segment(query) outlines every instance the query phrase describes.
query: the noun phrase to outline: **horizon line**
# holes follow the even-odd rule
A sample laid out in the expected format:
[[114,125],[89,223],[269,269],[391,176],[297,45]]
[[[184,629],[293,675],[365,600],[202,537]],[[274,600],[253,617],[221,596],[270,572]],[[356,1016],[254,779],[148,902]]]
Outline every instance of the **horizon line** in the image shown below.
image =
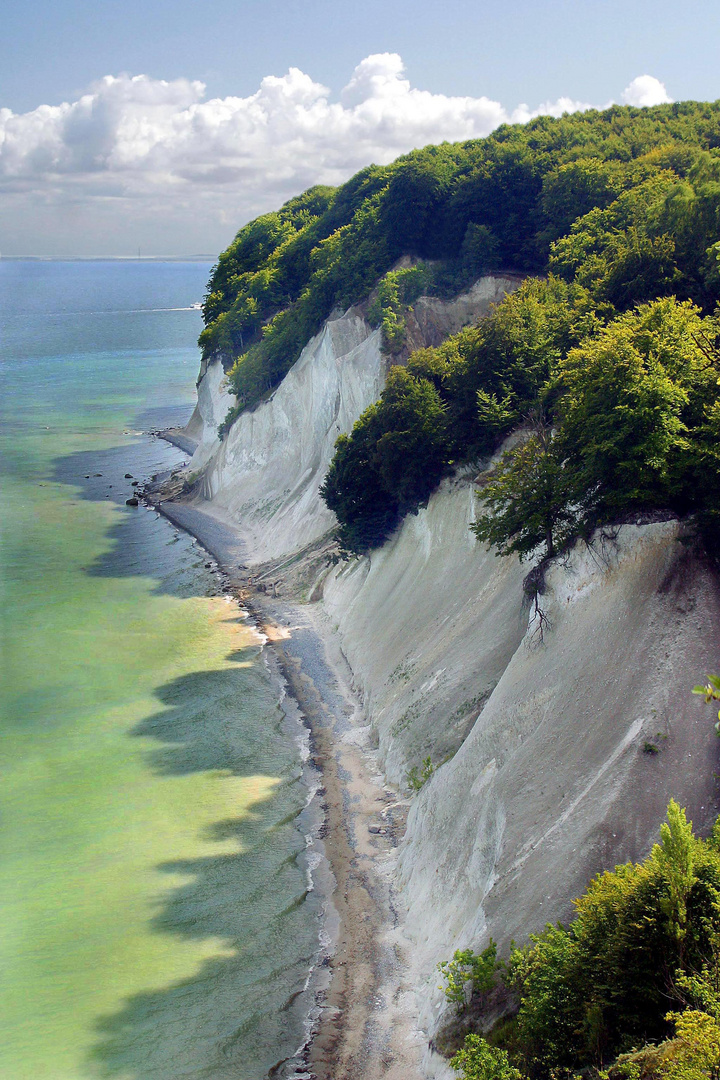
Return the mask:
[[50,255],[46,256],[30,255],[0,255],[0,261],[139,261],[143,262],[158,261],[181,261],[214,260],[218,258],[218,254],[198,253],[199,254],[134,256],[118,255],[78,256],[68,255]]

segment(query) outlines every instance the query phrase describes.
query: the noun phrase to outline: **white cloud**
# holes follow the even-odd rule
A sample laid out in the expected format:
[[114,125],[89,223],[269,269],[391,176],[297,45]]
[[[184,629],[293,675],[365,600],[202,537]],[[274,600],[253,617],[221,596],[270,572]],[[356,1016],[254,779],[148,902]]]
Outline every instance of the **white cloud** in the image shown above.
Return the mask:
[[[202,82],[180,79],[168,82],[144,76],[105,76],[76,101],[55,106],[43,105],[21,116],[0,108],[0,247],[6,253],[51,253],[58,250],[84,254],[133,249],[139,242],[147,250],[217,250],[243,222],[314,183],[340,183],[369,162],[386,163],[416,146],[485,136],[504,121],[523,122],[539,114],[559,115],[591,106],[564,97],[532,109],[523,104],[511,112],[489,98],[436,94],[411,87],[397,53],[370,55],[359,64],[336,102],[329,90],[295,67],[282,77],[266,76],[253,96],[205,100]],[[648,75],[632,82],[622,96],[631,104],[649,104],[668,99],[662,84]]]
[[559,117],[566,113],[571,113],[600,107],[604,108],[609,106],[612,102],[602,106],[594,106],[589,103],[576,101],[567,97],[561,97],[555,102],[546,102],[534,109],[530,109],[528,105],[523,103],[516,107],[509,118],[512,123],[525,123],[534,118],[543,115]]
[[672,99],[668,95],[664,84],[654,77],[647,74],[635,77],[622,93],[622,99],[625,104],[637,107],[646,107],[663,104],[671,103]]

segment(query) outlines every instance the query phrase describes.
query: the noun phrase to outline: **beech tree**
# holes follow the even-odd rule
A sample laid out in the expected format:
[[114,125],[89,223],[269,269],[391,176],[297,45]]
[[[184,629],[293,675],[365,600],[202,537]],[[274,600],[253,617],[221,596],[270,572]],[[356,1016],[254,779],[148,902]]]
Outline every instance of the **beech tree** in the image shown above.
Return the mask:
[[545,397],[555,400],[553,421],[535,419],[528,437],[504,455],[479,492],[482,513],[472,528],[478,538],[496,545],[500,554],[517,553],[522,559],[539,549],[549,559],[578,535],[589,534],[594,527],[620,520],[629,510],[659,508],[681,513],[709,504],[704,517],[712,519],[712,489],[707,478],[717,477],[717,467],[706,469],[715,454],[720,382],[715,347],[717,325],[690,302],[678,303],[673,297],[652,302],[617,318],[561,358],[545,389]]
[[610,520],[630,508],[651,506],[681,510],[697,499],[693,463],[702,449],[698,440],[704,420],[720,392],[713,345],[717,330],[713,319],[704,319],[691,302],[679,303],[672,297],[647,304],[614,320],[598,335],[571,351],[560,366],[559,382],[563,391],[559,404],[559,429],[576,492],[592,493],[597,521]]
[[521,559],[528,557],[542,546],[545,558],[552,558],[577,527],[577,515],[570,505],[567,487],[567,474],[558,441],[546,421],[535,420],[531,434],[517,446],[505,452],[497,465],[477,493],[481,501],[481,514],[471,528],[479,539],[496,546],[499,555],[517,553]]

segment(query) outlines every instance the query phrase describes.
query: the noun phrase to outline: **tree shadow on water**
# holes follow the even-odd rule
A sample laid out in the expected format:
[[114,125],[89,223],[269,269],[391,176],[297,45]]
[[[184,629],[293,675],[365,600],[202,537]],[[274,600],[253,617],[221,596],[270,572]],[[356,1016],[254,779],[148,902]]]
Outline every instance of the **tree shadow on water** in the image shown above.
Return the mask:
[[79,500],[99,503],[110,502],[123,508],[107,529],[108,548],[84,569],[91,577],[132,578],[153,578],[155,595],[168,594],[182,597],[214,595],[219,591],[218,581],[205,566],[207,555],[203,549],[195,546],[190,538],[153,510],[143,506],[128,507],[125,500],[138,493],[133,481],[140,483],[150,475],[164,475],[188,457],[160,439],[142,437],[125,445],[90,451],[81,451],[59,458],[54,462],[51,477],[53,481],[75,487]]
[[[184,675],[156,692],[164,708],[135,727],[131,736],[155,741],[147,751],[154,772],[166,777],[218,769],[240,778],[277,777],[279,782],[240,818],[216,821],[204,838],[213,841],[235,840],[236,851],[162,863],[160,872],[183,876],[183,883],[161,898],[150,923],[151,931],[185,940],[221,939],[220,953],[203,961],[194,976],[132,996],[115,1015],[97,1020],[98,1039],[88,1063],[93,1076],[130,1080],[260,1080],[276,1062],[291,1055],[302,1039],[302,1019],[307,1007],[300,994],[317,947],[317,900],[307,889],[306,871],[298,857],[306,846],[297,819],[307,797],[287,723],[268,688],[264,674],[249,666]],[[232,655],[238,661],[257,655],[251,648]]]

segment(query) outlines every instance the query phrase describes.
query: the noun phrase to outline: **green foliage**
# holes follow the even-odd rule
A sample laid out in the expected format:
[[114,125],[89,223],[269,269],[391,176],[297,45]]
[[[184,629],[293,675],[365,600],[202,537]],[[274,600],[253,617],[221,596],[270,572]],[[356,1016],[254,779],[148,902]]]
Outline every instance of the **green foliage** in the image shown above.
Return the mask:
[[668,895],[662,898],[660,906],[666,916],[669,931],[680,941],[687,935],[687,901],[691,890],[697,879],[694,870],[694,840],[691,823],[687,821],[685,811],[672,799],[667,810],[667,820],[661,827],[661,842],[653,848],[652,857],[663,873],[668,886]]
[[417,150],[384,167],[370,166],[338,189],[316,188],[242,228],[213,271],[204,306],[203,355],[222,359],[238,402],[221,427],[225,431],[243,408],[252,407],[277,385],[330,313],[370,297],[369,318],[382,327],[384,351],[396,356],[405,346],[406,311],[420,292],[452,295],[489,269],[550,274],[527,282],[478,327],[467,328],[437,349],[424,349],[410,358],[405,379],[394,373],[383,396],[339,446],[323,492],[339,518],[341,538],[350,551],[365,551],[386,539],[405,513],[418,509],[450,468],[494,452],[504,435],[519,426],[528,436],[497,469],[485,488],[478,536],[528,558],[536,546],[548,555],[580,535],[642,507],[696,514],[708,547],[720,549],[720,409],[715,323],[710,315],[720,294],[720,106],[686,103],[641,110],[619,108],[502,127],[486,139]]
[[[431,289],[455,292],[481,273],[501,266],[525,273],[544,270],[550,255],[559,274],[587,283],[597,300],[625,307],[670,291],[710,307],[720,294],[720,275],[714,246],[720,233],[719,106],[687,104],[641,110],[619,108],[502,127],[486,139],[424,148],[402,157],[390,166],[366,168],[338,189],[317,187],[242,228],[213,271],[204,305],[205,329],[200,337],[205,357],[219,357],[232,372],[231,385],[243,407],[250,407],[277,384],[330,312],[364,299],[403,255],[436,261]],[[396,349],[401,332],[391,317],[387,327],[387,347]]]
[[[548,1076],[553,1070],[598,1065],[635,1045],[667,1036],[666,1001],[688,998],[700,972],[716,972],[717,939],[720,928],[720,853],[715,842],[695,838],[683,811],[672,801],[659,843],[643,863],[622,865],[597,877],[576,905],[576,916],[569,928],[550,926],[510,956],[509,977],[521,1001],[515,1030],[521,1061],[534,1076]],[[700,1005],[710,1004],[707,994]]]
[[680,1014],[668,1014],[667,1020],[675,1025],[675,1036],[657,1045],[648,1045],[640,1050],[621,1055],[609,1070],[599,1075],[607,1080],[716,1080],[720,1074],[720,1027],[714,1017],[697,1010],[688,1010]]
[[466,1007],[468,990],[473,994],[487,993],[494,985],[496,973],[501,966],[497,959],[497,947],[493,939],[481,954],[476,954],[470,949],[456,950],[451,960],[442,962],[437,966],[445,982],[443,989],[447,1001],[462,1010]]
[[466,1036],[463,1048],[455,1054],[450,1063],[451,1068],[462,1075],[463,1080],[522,1080],[522,1073],[510,1063],[509,1057],[506,1051],[492,1046],[485,1040],[476,1034],[470,1034]]
[[478,538],[497,546],[499,553],[517,552],[521,558],[533,555],[540,548],[550,558],[578,535],[588,535],[595,526],[617,520],[632,509],[658,507],[685,513],[692,509],[712,514],[714,473],[705,471],[714,444],[707,418],[714,416],[720,391],[716,348],[717,326],[713,318],[703,318],[697,306],[671,297],[638,307],[593,331],[552,365],[550,377],[538,396],[551,417],[534,418],[524,441],[505,453],[478,493],[482,500],[480,518],[473,527]]
[[720,1021],[720,936],[715,929],[710,938],[710,955],[704,959],[700,969],[687,972],[679,972],[676,978],[675,989],[683,1004],[692,1009],[701,1010],[713,1016],[715,1020]]
[[[423,504],[453,463],[487,451],[531,408],[560,359],[582,334],[591,332],[598,324],[585,289],[551,277],[548,281],[528,280],[478,326],[466,329],[436,349],[424,349],[412,355],[406,369],[393,368],[380,400],[363,414],[350,435],[341,439],[321,493],[340,521],[340,536],[350,550],[363,551],[384,541],[403,515]],[[387,457],[394,447],[392,462]]]
[[696,1010],[689,1010],[679,1015],[669,1015],[668,1019],[674,1021],[677,1047],[677,1054],[671,1066],[664,1071],[664,1075],[670,1080],[699,1080],[706,1077],[717,1077],[720,1066],[720,1029],[716,1018]]
[[229,430],[242,411],[242,407],[238,404],[237,404],[229,409],[224,419],[218,427],[218,435],[221,441],[222,441]]
[[403,347],[405,340],[405,317],[408,306],[428,287],[431,277],[426,267],[421,265],[388,272],[378,286],[375,298],[368,309],[368,321],[372,327],[382,326],[383,351],[392,355],[397,354]]
[[431,757],[426,757],[423,761],[421,767],[412,766],[408,772],[407,777],[407,784],[411,791],[417,793],[431,777],[435,770]]
[[478,493],[481,500],[480,517],[471,527],[478,539],[497,546],[498,554],[518,553],[522,560],[533,553],[543,544],[545,558],[550,558],[576,533],[578,508],[573,502],[563,455],[556,438],[548,425],[541,420],[535,420],[530,434],[517,446],[505,453]]
[[321,496],[340,519],[340,541],[351,551],[364,551],[391,532],[402,515],[428,498],[443,472],[446,435],[446,410],[438,392],[429,380],[414,378],[405,368],[393,367],[389,374],[381,401],[370,407],[357,421],[350,437],[342,436],[337,440],[335,455],[321,490]]
[[497,269],[500,264],[500,246],[497,238],[489,227],[471,221],[466,228],[460,251],[460,257],[463,269],[467,272],[469,277],[476,277]]
[[[696,685],[691,693],[703,696],[706,702],[716,701],[720,701],[720,677],[716,676],[708,676],[708,682],[704,685]],[[720,735],[720,709],[718,715],[718,722],[716,725],[716,730]]]
[[718,372],[714,350],[717,327],[712,319],[703,319],[695,305],[670,298],[645,305],[612,321],[601,333],[570,352],[560,368],[560,382],[564,392],[559,408],[562,436],[576,473],[576,488],[591,492],[601,518],[619,514],[632,506],[669,506],[678,508],[697,500],[693,493],[702,446],[705,411],[718,398]]
[[720,208],[716,158],[707,161],[713,180],[697,169],[689,174],[673,171],[672,160],[647,155],[645,170],[635,161],[628,179],[640,178],[605,209],[598,206],[574,221],[568,233],[551,246],[550,265],[555,272],[590,286],[595,297],[622,310],[660,296],[680,293],[708,307],[717,299],[717,266],[711,250],[718,229]]

